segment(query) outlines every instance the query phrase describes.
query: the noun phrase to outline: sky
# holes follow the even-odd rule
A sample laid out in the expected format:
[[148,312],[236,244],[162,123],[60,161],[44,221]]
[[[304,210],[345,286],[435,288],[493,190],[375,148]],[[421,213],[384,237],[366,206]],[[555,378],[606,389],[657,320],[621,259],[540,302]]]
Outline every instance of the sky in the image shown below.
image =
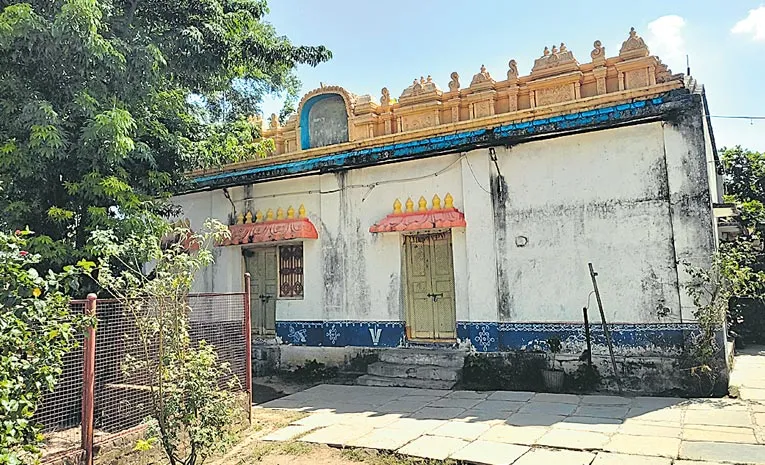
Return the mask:
[[[765,152],[765,120],[727,119],[716,116],[765,116],[765,2],[744,0],[637,0],[628,2],[572,1],[520,2],[516,0],[433,1],[429,0],[321,0],[271,0],[267,20],[296,45],[325,45],[333,52],[333,59],[316,67],[300,66],[298,72],[304,94],[321,85],[339,85],[358,95],[370,94],[378,101],[383,86],[396,98],[417,77],[431,75],[442,89],[448,89],[450,72],[457,71],[464,88],[483,64],[498,81],[504,79],[509,59],[516,59],[521,76],[529,74],[534,60],[542,55],[543,47],[564,42],[580,62],[589,62],[594,40],[601,40],[609,57],[616,56],[631,27],[645,40],[652,54],[659,56],[675,73],[686,72],[686,53],[689,58],[692,76],[706,88],[718,148],[738,145]],[[280,99],[268,98],[263,105],[263,114],[277,113],[282,105]]]

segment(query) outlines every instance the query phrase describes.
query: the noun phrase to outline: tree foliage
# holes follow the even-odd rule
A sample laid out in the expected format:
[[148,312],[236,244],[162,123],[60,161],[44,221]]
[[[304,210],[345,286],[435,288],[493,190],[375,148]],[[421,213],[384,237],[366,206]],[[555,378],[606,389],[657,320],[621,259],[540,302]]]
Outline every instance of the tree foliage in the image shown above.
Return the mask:
[[66,293],[78,284],[77,276],[73,267],[68,267],[64,273],[40,273],[35,267],[40,261],[39,255],[29,253],[26,249],[26,239],[32,234],[27,231],[18,231],[14,234],[0,233],[0,463],[7,464],[23,463],[34,459],[41,437],[33,416],[43,395],[52,390],[62,369],[63,355],[77,344],[75,336],[80,325],[85,323],[85,319],[71,314]]
[[765,153],[755,152],[737,146],[731,149],[723,149],[720,154],[725,166],[725,174],[724,179],[726,190],[726,201],[737,204],[741,213],[741,219],[750,233],[755,235],[762,240],[765,236]]
[[[221,389],[219,382],[231,372],[228,364],[219,362],[214,348],[203,341],[193,344],[189,335],[190,308],[187,300],[195,276],[213,262],[212,243],[228,236],[227,227],[215,221],[208,221],[199,233],[193,233],[183,225],[157,230],[153,235],[132,235],[122,242],[108,230],[94,233],[93,242],[103,253],[99,258],[98,273],[94,275],[101,286],[116,297],[136,324],[138,351],[126,354],[122,367],[128,377],[140,374],[151,388],[152,399],[151,440],[141,442],[144,446],[154,441],[161,443],[171,465],[194,465],[226,447],[232,441],[231,426],[236,416],[236,398],[231,390]],[[233,376],[230,389],[239,382]],[[120,270],[119,275],[113,271],[115,266]]]
[[90,230],[111,229],[119,238],[144,227],[148,215],[167,213],[167,205],[161,201],[183,185],[185,170],[264,156],[269,147],[257,141],[257,130],[246,123],[245,116],[256,110],[263,93],[276,92],[294,96],[298,86],[294,71],[298,64],[315,65],[331,57],[324,47],[295,46],[263,19],[268,7],[265,0],[0,0],[0,225],[11,229],[29,227],[39,233],[29,246],[42,254],[47,264],[58,268],[90,253],[86,245]]

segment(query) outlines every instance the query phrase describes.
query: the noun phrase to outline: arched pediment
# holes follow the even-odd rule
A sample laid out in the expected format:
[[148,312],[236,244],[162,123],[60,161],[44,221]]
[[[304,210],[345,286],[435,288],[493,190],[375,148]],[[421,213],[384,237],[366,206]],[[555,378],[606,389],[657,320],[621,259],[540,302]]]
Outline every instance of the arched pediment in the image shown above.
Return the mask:
[[350,141],[350,119],[353,114],[353,108],[356,100],[354,95],[349,93],[339,86],[325,86],[305,94],[299,105],[298,110],[300,126],[301,149],[307,149]]

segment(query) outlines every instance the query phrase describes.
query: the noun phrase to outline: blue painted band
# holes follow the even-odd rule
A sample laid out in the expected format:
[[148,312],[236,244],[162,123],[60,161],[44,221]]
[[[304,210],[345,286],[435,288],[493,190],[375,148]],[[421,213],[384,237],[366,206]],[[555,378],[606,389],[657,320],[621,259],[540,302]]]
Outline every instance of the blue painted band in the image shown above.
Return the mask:
[[[319,171],[370,165],[387,161],[402,160],[468,148],[478,145],[498,144],[509,139],[522,139],[526,137],[577,129],[602,126],[610,123],[625,122],[634,119],[660,115],[676,107],[677,102],[687,100],[692,97],[683,89],[648,100],[638,101],[595,110],[591,110],[504,125],[493,128],[481,129],[411,141],[327,155],[311,159],[280,163],[236,171],[199,176],[191,181],[196,185],[192,190],[207,187],[221,187],[288,176],[294,176]],[[315,103],[312,98],[303,108],[301,118],[301,125],[311,109],[308,104]],[[301,139],[307,136],[308,130],[301,130]],[[301,144],[305,147],[305,140],[301,140]]]
[[[510,350],[536,351],[545,350],[548,338],[557,337],[562,341],[566,352],[577,353],[586,349],[584,325],[575,323],[509,323],[487,322],[457,322],[457,340],[464,345],[468,343],[478,352],[492,352]],[[276,333],[283,344],[330,347],[356,346],[361,347],[399,347],[407,344],[403,321],[277,321]],[[699,326],[691,323],[659,323],[631,324],[620,323],[608,325],[615,351],[621,355],[666,355],[670,353],[679,353],[688,335],[697,331]],[[590,326],[593,353],[605,353],[606,348],[605,336],[601,325],[593,322]]]

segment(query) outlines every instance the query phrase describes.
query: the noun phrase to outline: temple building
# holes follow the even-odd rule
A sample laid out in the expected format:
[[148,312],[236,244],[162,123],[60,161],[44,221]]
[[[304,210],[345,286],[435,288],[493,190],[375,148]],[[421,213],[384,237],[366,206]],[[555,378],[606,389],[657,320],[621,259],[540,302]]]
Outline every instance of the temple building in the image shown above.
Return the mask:
[[690,278],[683,265],[707,266],[719,240],[714,206],[722,201],[720,171],[703,88],[688,76],[671,72],[632,29],[616,55],[609,57],[598,40],[586,61],[579,62],[565,44],[545,48],[528,75],[521,75],[514,59],[505,70],[487,70],[483,65],[466,81],[455,71],[443,89],[432,76],[418,77],[395,98],[386,87],[379,98],[354,94],[340,86],[323,86],[307,93],[284,126],[273,115],[261,135],[273,139],[275,150],[269,157],[193,173],[193,189],[174,198],[193,228],[211,216],[230,225],[231,238],[215,248],[216,262],[196,283],[198,292],[242,291],[244,272],[251,273],[253,331],[279,347],[283,361],[341,361],[367,348],[463,350],[478,352],[533,352],[554,336],[563,341],[563,352],[578,357],[586,347],[582,308],[588,306],[596,358],[608,355],[588,264],[593,264],[617,360],[641,391],[658,392],[672,387],[671,372],[693,322],[694,304],[685,290]]

